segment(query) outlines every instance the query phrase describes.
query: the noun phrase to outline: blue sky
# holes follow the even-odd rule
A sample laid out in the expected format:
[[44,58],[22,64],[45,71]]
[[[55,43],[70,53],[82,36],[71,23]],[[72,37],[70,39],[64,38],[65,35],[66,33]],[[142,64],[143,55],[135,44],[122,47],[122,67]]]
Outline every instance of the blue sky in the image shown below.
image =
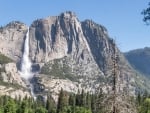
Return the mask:
[[86,19],[91,19],[99,24],[103,25],[107,28],[109,35],[111,38],[115,38],[119,48],[124,52],[124,51],[128,51],[132,49],[141,48],[148,46],[150,47],[150,26],[146,26],[144,22],[142,20],[143,16],[141,15],[141,11],[148,6],[148,3],[150,0],[0,0],[0,26],[3,26],[10,22],[10,21],[17,20],[21,21],[29,25],[36,19],[39,18],[43,18],[49,16],[53,16],[58,15],[62,12],[67,11],[71,11],[75,12],[78,17],[80,21],[82,21]]

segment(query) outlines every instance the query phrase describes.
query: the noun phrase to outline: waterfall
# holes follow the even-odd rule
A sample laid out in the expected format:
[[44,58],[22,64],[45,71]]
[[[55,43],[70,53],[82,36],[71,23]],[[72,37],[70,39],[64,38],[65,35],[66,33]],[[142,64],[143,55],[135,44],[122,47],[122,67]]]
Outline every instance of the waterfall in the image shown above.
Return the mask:
[[26,38],[24,44],[24,51],[22,60],[21,65],[21,76],[27,80],[31,79],[32,78],[31,67],[31,62],[29,58],[29,27],[28,30],[26,34]]
[[35,98],[36,98],[34,94],[33,88],[34,89],[33,85],[31,83],[31,79],[33,78],[33,74],[31,70],[31,65],[32,65],[30,60],[29,57],[29,28],[28,26],[28,30],[26,34],[26,38],[24,44],[24,50],[22,59],[21,64],[21,77],[25,79],[27,83],[28,84],[31,91],[31,95]]

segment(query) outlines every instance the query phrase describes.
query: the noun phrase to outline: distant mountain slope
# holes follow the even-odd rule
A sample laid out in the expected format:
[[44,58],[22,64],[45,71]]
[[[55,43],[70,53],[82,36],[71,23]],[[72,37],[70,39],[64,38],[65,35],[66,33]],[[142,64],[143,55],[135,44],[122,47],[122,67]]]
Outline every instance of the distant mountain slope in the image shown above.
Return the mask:
[[131,65],[137,70],[148,77],[150,77],[150,47],[146,47],[142,49],[140,49],[132,50],[128,52],[125,53],[125,56]]

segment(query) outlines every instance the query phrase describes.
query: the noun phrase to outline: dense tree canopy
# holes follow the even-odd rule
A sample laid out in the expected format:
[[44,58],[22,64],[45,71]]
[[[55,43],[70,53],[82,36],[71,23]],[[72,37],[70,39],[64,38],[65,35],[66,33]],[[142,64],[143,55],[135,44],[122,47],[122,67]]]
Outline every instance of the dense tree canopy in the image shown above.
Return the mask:
[[[85,90],[80,91],[76,94],[65,92],[62,88],[58,96],[58,101],[56,104],[55,102],[49,93],[49,95],[47,95],[47,101],[46,101],[39,96],[36,101],[34,99],[26,97],[23,100],[19,99],[13,99],[7,96],[1,96],[0,99],[0,113],[101,113],[100,111],[101,111],[97,104],[94,104],[96,100],[97,100],[99,96],[98,95],[100,94],[90,94],[83,91]],[[108,112],[104,112],[102,113],[107,113]]]
[[[27,97],[22,100],[18,99],[13,99],[7,96],[1,96],[0,99],[0,113],[108,113],[107,105],[102,105],[105,103],[102,103],[104,98],[104,94],[103,93],[95,94],[91,94],[87,92],[87,93],[82,90],[83,91],[76,93],[78,94],[69,93],[65,91],[64,92],[62,88],[59,95],[57,104],[55,102],[51,96],[52,95],[47,95],[47,101],[44,100],[43,101],[41,97],[37,98],[36,102],[35,100],[31,98],[27,98]],[[139,93],[136,99],[137,100],[136,102],[138,113],[150,113],[150,97],[146,91],[145,93],[141,94]]]
[[142,13],[144,16],[143,21],[147,23],[145,24],[148,24],[149,26],[150,22],[150,3],[149,1],[148,7],[142,11]]

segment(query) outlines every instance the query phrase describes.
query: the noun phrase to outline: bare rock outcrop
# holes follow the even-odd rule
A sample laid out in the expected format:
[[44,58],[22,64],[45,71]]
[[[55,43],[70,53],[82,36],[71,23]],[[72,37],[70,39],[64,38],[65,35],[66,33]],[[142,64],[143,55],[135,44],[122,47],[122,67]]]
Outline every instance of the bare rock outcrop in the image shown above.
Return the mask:
[[[120,102],[120,107],[124,108],[123,107],[121,102],[124,101],[126,106],[128,102],[127,99],[123,99],[125,95],[134,95],[140,89],[143,84],[143,80],[130,65],[126,60],[113,41],[109,36],[105,27],[97,24],[91,20],[87,20],[80,22],[77,17],[73,12],[65,12],[58,16],[48,17],[44,19],[39,19],[34,21],[31,25],[29,29],[29,57],[32,63],[32,70],[35,74],[30,82],[33,84],[34,88],[35,95],[45,96],[50,91],[53,96],[56,100],[56,98],[60,89],[62,88],[67,91],[76,93],[77,90],[83,89],[91,93],[97,93],[102,89],[106,94],[111,95],[113,92],[114,87],[113,84],[113,71],[117,64],[116,93],[121,96],[116,97],[119,104]],[[21,87],[19,89],[11,88],[11,87],[6,90],[6,84],[0,87],[2,90],[5,89],[6,94],[14,95],[20,93],[23,95],[22,92],[26,86],[24,82],[20,77],[18,72],[19,68],[18,64],[21,60],[23,53],[23,49],[25,36],[27,32],[27,27],[25,24],[18,22],[12,22],[4,27],[0,28],[0,52],[5,55],[13,59],[16,64],[12,63],[5,64],[0,66],[1,70],[0,73],[1,81],[6,83],[17,84]],[[114,55],[118,58],[114,68]],[[126,107],[122,113],[128,113]],[[30,92],[26,90],[27,96]],[[117,51],[114,54],[114,49]],[[110,96],[105,99],[108,99],[112,96]],[[149,87],[145,87],[149,89]],[[15,90],[11,92],[11,90]]]
[[21,59],[23,50],[23,46],[25,35],[27,31],[27,26],[24,24],[20,22],[16,21],[12,22],[8,24],[4,27],[0,28],[0,52],[5,55],[9,57],[15,61],[17,62],[18,61]]
[[0,73],[1,79],[4,83],[5,82],[12,83],[20,85],[24,87],[26,87],[26,86],[20,75],[20,74],[17,68],[15,63],[9,63],[4,65],[0,68],[4,70]]
[[15,63],[11,62],[13,63],[10,63],[4,64],[0,66],[0,96],[3,95],[7,95],[12,97],[13,98],[19,98],[17,99],[21,98],[19,97],[24,98],[25,96],[30,97],[31,97],[30,91],[27,87],[25,81],[21,78],[20,73],[19,73]]
[[31,95],[28,90],[23,89],[25,88],[19,88],[21,89],[17,88],[16,88],[12,85],[14,84],[11,85],[14,87],[4,85],[0,85],[0,96],[5,95],[9,96],[15,99],[15,98],[18,99],[21,97],[21,99],[22,99],[26,97],[31,97]]

